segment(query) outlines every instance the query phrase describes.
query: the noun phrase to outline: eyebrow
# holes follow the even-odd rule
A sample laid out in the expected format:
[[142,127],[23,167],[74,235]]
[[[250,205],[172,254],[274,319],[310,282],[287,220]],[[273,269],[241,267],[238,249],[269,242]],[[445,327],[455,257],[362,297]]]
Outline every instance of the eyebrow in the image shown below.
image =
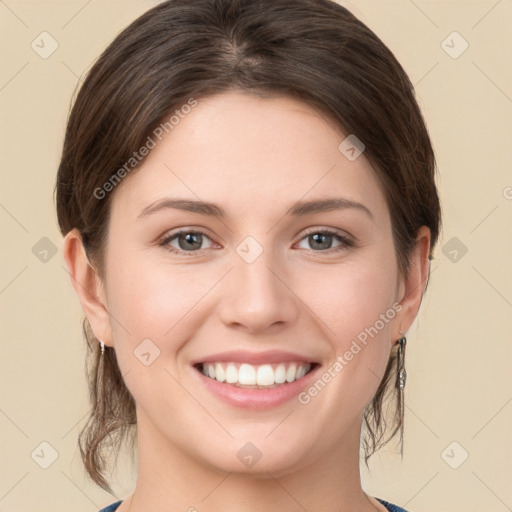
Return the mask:
[[[158,200],[146,207],[139,213],[138,218],[143,218],[160,211],[168,209],[176,209],[196,213],[207,216],[222,218],[226,218],[226,211],[217,205],[212,203],[188,199],[170,198],[164,198]],[[363,212],[373,220],[373,215],[369,209],[361,203],[343,198],[328,198],[328,199],[305,201],[297,201],[287,210],[285,215],[299,216],[336,210],[355,209]]]

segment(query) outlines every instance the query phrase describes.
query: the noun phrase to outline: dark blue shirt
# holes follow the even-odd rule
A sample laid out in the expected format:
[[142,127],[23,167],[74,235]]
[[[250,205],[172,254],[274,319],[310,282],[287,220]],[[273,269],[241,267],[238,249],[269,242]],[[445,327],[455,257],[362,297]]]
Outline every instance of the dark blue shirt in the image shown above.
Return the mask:
[[[398,506],[379,498],[376,498],[379,502],[383,504],[388,510],[390,512],[407,512],[406,510]],[[120,500],[100,510],[99,512],[114,512],[119,507],[122,502],[122,500]]]

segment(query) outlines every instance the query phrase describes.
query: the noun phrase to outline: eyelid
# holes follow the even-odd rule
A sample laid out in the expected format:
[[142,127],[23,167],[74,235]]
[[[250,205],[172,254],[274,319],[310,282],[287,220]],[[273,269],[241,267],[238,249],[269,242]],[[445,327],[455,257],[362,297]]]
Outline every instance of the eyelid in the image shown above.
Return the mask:
[[344,231],[339,229],[327,227],[314,227],[312,228],[308,228],[304,233],[303,231],[301,241],[305,237],[311,234],[318,233],[327,233],[335,235],[352,242],[355,243],[355,239],[351,235]]

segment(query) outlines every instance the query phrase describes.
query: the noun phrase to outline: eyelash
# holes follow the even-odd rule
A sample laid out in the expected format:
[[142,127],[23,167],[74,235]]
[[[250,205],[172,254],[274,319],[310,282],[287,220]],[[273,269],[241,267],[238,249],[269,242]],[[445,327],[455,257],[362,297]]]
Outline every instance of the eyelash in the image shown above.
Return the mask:
[[[300,240],[301,241],[313,234],[332,235],[342,244],[337,247],[324,250],[317,250],[311,249],[307,252],[318,254],[326,253],[330,254],[344,250],[352,247],[356,244],[350,239],[342,235],[335,230],[327,228],[318,229],[318,228],[306,232]],[[200,252],[201,249],[193,251],[185,251],[173,248],[169,245],[171,241],[183,234],[200,234],[210,238],[206,232],[201,229],[197,228],[193,230],[187,229],[178,231],[164,238],[159,245],[173,253],[178,254],[182,254],[188,256],[193,256]]]

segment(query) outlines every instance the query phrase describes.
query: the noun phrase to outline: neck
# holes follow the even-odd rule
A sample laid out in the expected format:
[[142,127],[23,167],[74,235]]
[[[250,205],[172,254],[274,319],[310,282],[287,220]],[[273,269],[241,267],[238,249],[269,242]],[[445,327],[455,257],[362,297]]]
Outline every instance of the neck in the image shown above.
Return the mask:
[[145,416],[138,411],[138,474],[135,492],[118,507],[118,512],[155,512],[163,510],[170,512],[237,512],[241,510],[248,512],[278,509],[282,512],[296,512],[299,508],[310,511],[335,512],[371,512],[386,510],[384,506],[364,493],[361,487],[359,465],[360,421],[352,426],[335,447],[314,460],[300,466],[269,470],[262,464],[263,458],[248,472],[223,471],[218,468],[208,465],[163,438]]

